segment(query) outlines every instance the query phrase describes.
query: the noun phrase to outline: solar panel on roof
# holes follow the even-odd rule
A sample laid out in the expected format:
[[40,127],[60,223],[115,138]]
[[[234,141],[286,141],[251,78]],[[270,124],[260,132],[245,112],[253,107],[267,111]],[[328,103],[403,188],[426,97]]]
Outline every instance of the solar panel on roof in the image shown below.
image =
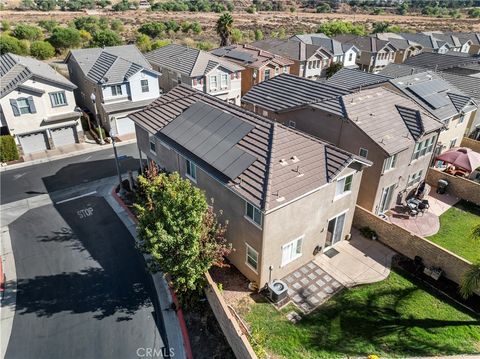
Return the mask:
[[445,106],[450,104],[451,102],[449,98],[444,94],[438,94],[437,93],[426,96],[423,97],[423,100],[429,104],[432,108],[437,109]]
[[409,86],[407,88],[411,91],[415,93],[417,95],[421,97],[440,92],[444,91],[448,89],[448,87],[444,81],[438,79],[434,79],[434,80],[427,81]]
[[250,132],[255,126],[227,112],[221,110],[202,102],[196,102],[180,115],[161,130],[160,133],[166,136],[226,176],[231,179],[235,179],[251,165],[257,158],[237,146],[238,142]]

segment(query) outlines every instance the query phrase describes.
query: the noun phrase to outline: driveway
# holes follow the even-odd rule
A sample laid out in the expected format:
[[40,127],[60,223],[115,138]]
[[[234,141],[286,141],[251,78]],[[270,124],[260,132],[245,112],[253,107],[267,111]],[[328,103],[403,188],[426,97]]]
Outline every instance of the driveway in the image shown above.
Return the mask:
[[[156,297],[151,277],[145,270],[143,258],[134,247],[134,241],[127,229],[102,197],[88,196],[55,205],[51,204],[29,210],[9,225],[10,234],[17,272],[17,287],[16,308],[11,335],[6,354],[7,359],[129,358],[136,358],[148,348],[158,353],[165,346],[162,339],[161,314],[156,309]],[[10,303],[7,295],[5,302]]]

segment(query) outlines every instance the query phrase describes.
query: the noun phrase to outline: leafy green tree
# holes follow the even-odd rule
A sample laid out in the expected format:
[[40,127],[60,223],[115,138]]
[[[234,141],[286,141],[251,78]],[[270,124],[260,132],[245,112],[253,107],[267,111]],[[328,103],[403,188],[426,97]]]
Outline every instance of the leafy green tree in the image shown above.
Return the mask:
[[99,0],[96,2],[97,6],[101,7],[102,9],[108,6],[109,5],[111,5],[111,1],[109,0]]
[[406,15],[408,12],[409,6],[408,2],[405,1],[397,7],[397,13],[400,15]]
[[28,55],[29,53],[28,42],[19,40],[11,36],[4,34],[0,34],[0,54],[11,53],[19,55]]
[[83,16],[75,18],[73,22],[76,29],[79,30],[85,30],[92,34],[98,30],[100,29],[99,22],[99,18],[94,16]]
[[326,78],[328,78],[332,77],[335,73],[339,71],[343,68],[343,64],[339,62],[335,63],[332,62],[330,66],[326,69]]
[[199,42],[198,42],[196,47],[201,50],[205,51],[209,51],[213,49],[215,46],[216,45],[208,41],[201,41]]
[[143,52],[147,52],[152,50],[152,42],[149,36],[144,34],[140,34],[139,36],[138,34],[136,41],[136,45],[142,53]]
[[254,32],[254,35],[255,41],[259,41],[264,39],[264,37],[263,33],[260,29],[256,29]]
[[465,299],[473,295],[475,290],[480,289],[480,263],[472,264],[472,267],[467,271],[462,279],[460,286],[460,293]]
[[100,30],[92,34],[92,40],[90,46],[93,47],[98,47],[117,46],[122,44],[122,40],[118,34],[111,30],[108,29],[104,30]]
[[39,26],[41,27],[50,33],[54,30],[53,29],[59,26],[59,23],[55,20],[42,20],[38,22]]
[[172,31],[176,33],[177,32],[180,30],[180,25],[174,20],[169,20],[164,23],[164,24],[166,28],[167,33],[168,32]]
[[216,26],[216,31],[218,35],[220,38],[220,46],[228,46],[230,43],[230,38],[232,33],[233,25],[234,20],[233,19],[232,15],[230,13],[226,12],[226,13],[222,14],[217,21]]
[[53,47],[58,51],[60,51],[71,48],[78,48],[81,42],[80,32],[76,29],[58,27],[53,30],[52,35],[48,40]]
[[192,24],[188,21],[185,21],[181,22],[180,26],[183,33],[188,33],[191,29]]
[[228,255],[231,248],[226,242],[225,236],[226,228],[219,223],[212,209],[208,206],[204,193],[199,189],[193,186],[189,180],[182,179],[178,173],[168,174],[158,174],[151,166],[146,175],[138,177],[139,199],[135,206],[138,216],[138,237],[140,241],[139,248],[150,257],[147,261],[148,269],[154,273],[162,272],[171,276],[174,290],[184,302],[193,295],[201,292],[205,284],[205,273],[213,266],[224,266],[224,256]]
[[11,24],[9,20],[3,19],[1,22],[1,26],[2,32],[5,32],[10,30]]
[[321,24],[317,29],[317,33],[323,33],[326,35],[331,37],[342,34],[346,34],[365,35],[366,33],[365,27],[362,25],[356,25],[350,22],[342,21],[332,21],[326,22]]
[[40,60],[45,60],[50,58],[54,56],[55,54],[55,49],[49,42],[41,41],[34,41],[30,46],[30,54],[34,57]]
[[15,28],[12,33],[13,36],[20,40],[27,40],[32,41],[39,40],[41,39],[43,35],[42,31],[39,27],[25,24],[19,24],[15,26]]
[[160,37],[164,35],[166,31],[166,27],[164,23],[160,22],[150,22],[144,24],[139,27],[138,31],[143,34],[147,35],[153,38],[155,38]]
[[196,34],[200,34],[202,32],[202,28],[201,24],[197,21],[193,22],[191,26],[191,30]]

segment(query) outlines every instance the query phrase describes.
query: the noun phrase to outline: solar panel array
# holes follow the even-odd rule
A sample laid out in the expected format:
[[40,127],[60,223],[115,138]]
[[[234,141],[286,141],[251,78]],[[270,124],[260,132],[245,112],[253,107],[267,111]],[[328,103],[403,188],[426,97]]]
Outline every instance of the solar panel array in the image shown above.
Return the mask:
[[422,99],[430,106],[434,109],[437,109],[446,106],[450,104],[450,100],[448,97],[446,92],[449,90],[448,84],[444,81],[437,79],[427,81],[413,85],[408,86],[407,89]]

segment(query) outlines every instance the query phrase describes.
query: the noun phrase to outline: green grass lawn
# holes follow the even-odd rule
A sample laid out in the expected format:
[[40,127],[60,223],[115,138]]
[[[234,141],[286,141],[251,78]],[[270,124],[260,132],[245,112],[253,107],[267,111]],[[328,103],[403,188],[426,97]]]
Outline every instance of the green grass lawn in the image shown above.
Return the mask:
[[471,239],[471,232],[475,224],[480,224],[480,207],[461,200],[458,204],[448,210],[440,216],[440,229],[438,233],[432,236],[428,237],[428,239],[466,259],[473,262],[480,261],[480,240]]
[[252,305],[243,304],[239,309],[241,316],[250,324],[258,345],[253,345],[259,353],[259,345],[274,357],[287,358],[333,358],[374,354],[392,357],[401,356],[424,356],[445,354],[480,353],[480,317],[474,317],[471,313],[455,307],[450,303],[433,295],[427,289],[415,284],[399,273],[392,271],[389,277],[381,282],[344,290],[294,325],[287,320],[285,314],[297,308],[291,305],[279,312],[272,305],[261,300]]

